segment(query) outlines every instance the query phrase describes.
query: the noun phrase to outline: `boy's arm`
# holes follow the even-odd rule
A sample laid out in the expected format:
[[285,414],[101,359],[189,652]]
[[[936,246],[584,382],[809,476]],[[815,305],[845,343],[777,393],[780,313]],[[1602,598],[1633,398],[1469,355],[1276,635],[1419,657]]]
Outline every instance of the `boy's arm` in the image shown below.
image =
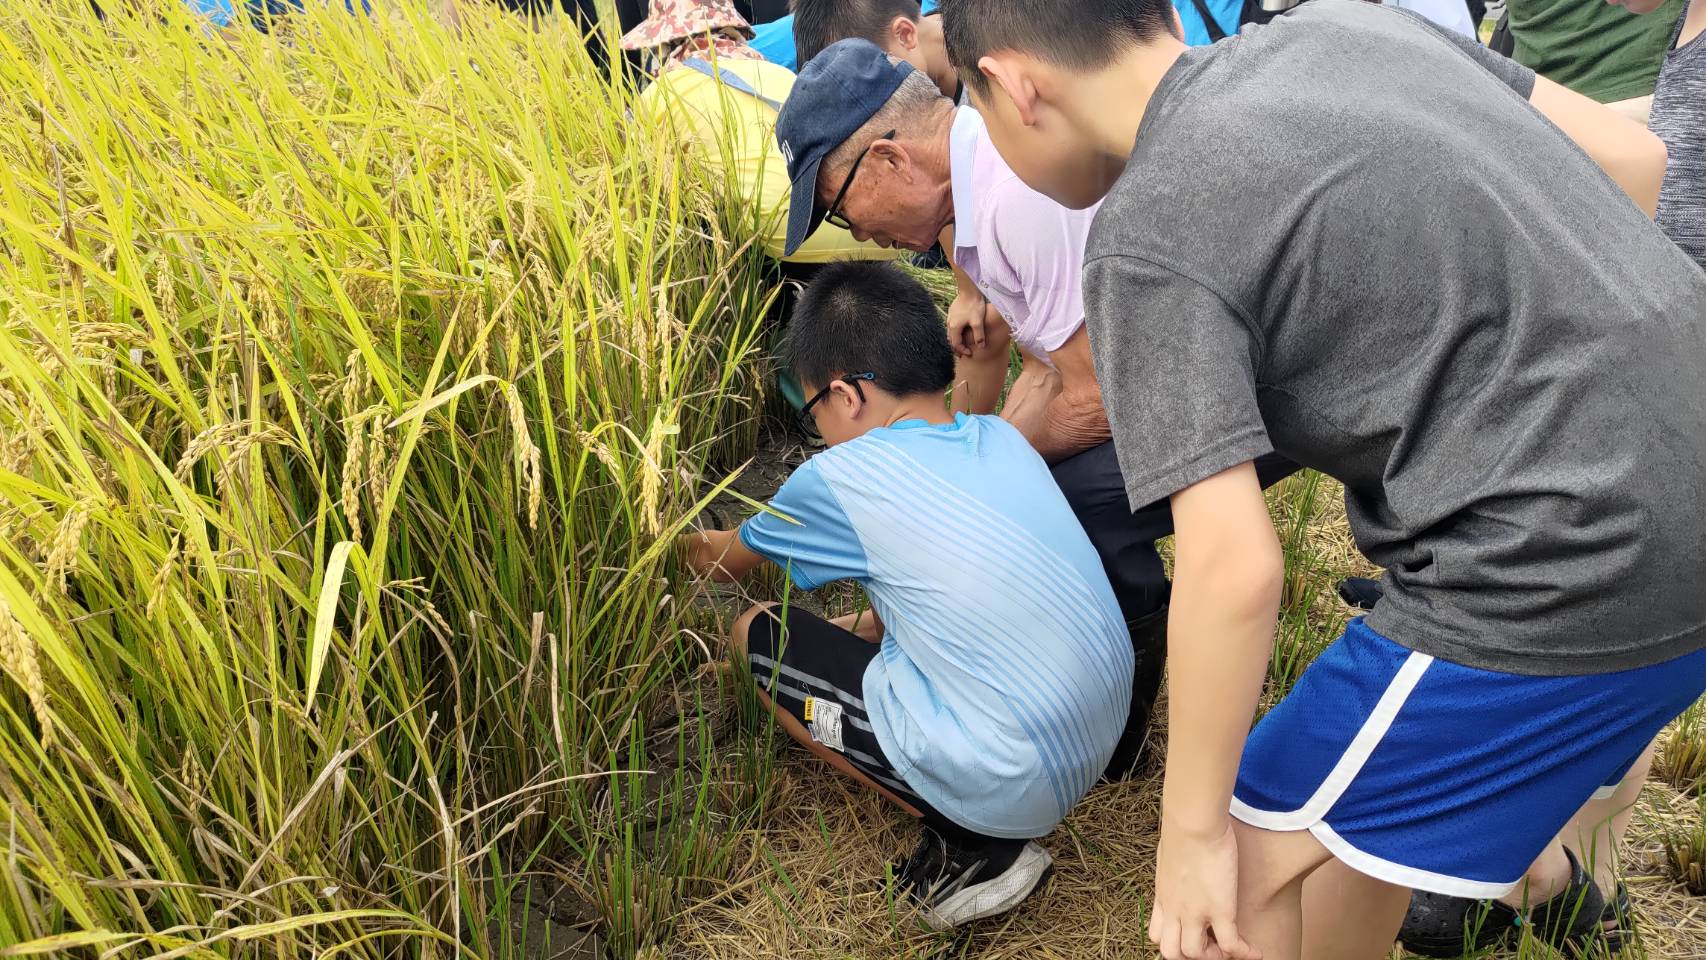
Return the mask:
[[1170,955],[1200,956],[1208,931],[1228,958],[1252,958],[1260,956],[1243,941],[1236,928],[1237,853],[1228,813],[1238,764],[1266,673],[1283,583],[1283,558],[1252,463],[1244,463],[1183,489],[1170,498],[1176,531],[1175,573],[1168,627],[1169,731],[1155,900],[1149,935]]
[[714,582],[737,582],[760,565],[765,559],[742,543],[736,530],[712,530],[683,534],[677,541],[677,546],[687,566],[697,575],[710,577]]
[[1536,76],[1530,103],[1579,146],[1650,216],[1655,215],[1668,158],[1664,142],[1644,126],[1608,107],[1544,77]]
[[1667,151],[1662,141],[1644,126],[1587,97],[1546,78],[1471,39],[1444,28],[1411,11],[1399,11],[1431,29],[1514,90],[1588,154],[1649,216],[1654,216],[1667,162]]

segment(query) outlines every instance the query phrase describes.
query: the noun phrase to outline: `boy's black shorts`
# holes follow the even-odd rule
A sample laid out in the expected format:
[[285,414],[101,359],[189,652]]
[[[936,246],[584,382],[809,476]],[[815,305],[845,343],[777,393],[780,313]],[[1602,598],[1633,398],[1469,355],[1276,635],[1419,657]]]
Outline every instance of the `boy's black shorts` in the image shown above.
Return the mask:
[[[862,694],[864,673],[881,646],[797,607],[789,607],[784,630],[781,605],[771,604],[753,619],[748,632],[748,661],[755,681],[778,708],[793,716],[820,743],[842,754],[852,765],[922,813],[930,822],[950,822],[909,788],[886,756],[874,733]],[[813,701],[808,718],[808,697]]]

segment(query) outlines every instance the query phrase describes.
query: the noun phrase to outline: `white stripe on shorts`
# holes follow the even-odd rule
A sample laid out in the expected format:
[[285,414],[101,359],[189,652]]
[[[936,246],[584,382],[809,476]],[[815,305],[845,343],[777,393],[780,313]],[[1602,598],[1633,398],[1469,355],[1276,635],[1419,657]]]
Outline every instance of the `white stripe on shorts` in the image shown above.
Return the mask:
[[821,679],[805,673],[793,667],[779,662],[761,654],[751,653],[748,657],[752,663],[767,669],[774,669],[782,675],[790,677],[798,681],[830,691],[844,703],[863,712],[867,710],[865,703],[861,698],[839,688]]
[[1252,826],[1273,831],[1293,831],[1311,829],[1322,822],[1326,814],[1355,779],[1386,733],[1434,658],[1418,652],[1411,652],[1342,756],[1308,801],[1299,809],[1287,812],[1259,810],[1249,806],[1234,796],[1231,805],[1231,815]]
[[1402,887],[1425,890],[1475,900],[1494,899],[1505,895],[1515,888],[1521,878],[1508,883],[1501,883],[1469,880],[1406,866],[1372,855],[1355,847],[1341,837],[1326,822],[1318,822],[1307,828],[1335,858],[1361,873]]

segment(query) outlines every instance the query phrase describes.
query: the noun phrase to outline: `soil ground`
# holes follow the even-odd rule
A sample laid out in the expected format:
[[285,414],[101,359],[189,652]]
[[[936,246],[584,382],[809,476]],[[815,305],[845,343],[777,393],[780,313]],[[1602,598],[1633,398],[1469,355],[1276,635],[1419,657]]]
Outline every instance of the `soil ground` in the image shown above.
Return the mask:
[[[781,747],[768,814],[743,840],[747,867],[725,892],[692,904],[679,915],[669,957],[714,960],[786,958],[837,960],[1060,958],[1064,960],[1153,957],[1145,935],[1152,884],[1160,785],[1158,761],[1134,780],[1095,788],[1046,842],[1055,858],[1056,870],[1049,884],[1019,909],[948,936],[928,932],[892,889],[893,867],[916,843],[916,827],[903,815],[794,745]],[[1706,899],[1691,895],[1667,875],[1661,839],[1665,832],[1700,820],[1699,805],[1655,775],[1642,794],[1620,863],[1636,909],[1637,939],[1620,957],[1706,960]],[[1327,482],[1308,529],[1307,548],[1323,569],[1317,585],[1373,570],[1351,544],[1338,487]],[[798,439],[771,430],[764,451],[736,485],[745,496],[761,500],[810,452]],[[1331,596],[1316,597],[1307,620],[1333,636],[1350,612]],[[853,609],[858,593],[845,591],[798,600],[831,614]],[[1530,940],[1483,957],[1546,960],[1557,955]],[[744,599],[779,598],[780,580],[767,598],[758,583],[741,590]],[[1164,729],[1154,733],[1155,757],[1164,750]],[[724,524],[744,514],[729,503]]]

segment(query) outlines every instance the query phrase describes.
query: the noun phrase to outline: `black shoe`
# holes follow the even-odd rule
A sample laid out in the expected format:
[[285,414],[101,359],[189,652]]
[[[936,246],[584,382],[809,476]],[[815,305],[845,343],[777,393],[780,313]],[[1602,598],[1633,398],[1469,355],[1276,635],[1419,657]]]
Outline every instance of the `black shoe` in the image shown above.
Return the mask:
[[1414,894],[1398,938],[1410,952],[1428,957],[1453,958],[1495,946],[1513,932],[1525,926],[1532,927],[1537,938],[1554,947],[1578,946],[1600,935],[1606,903],[1591,875],[1585,871],[1571,850],[1564,848],[1572,870],[1572,878],[1563,891],[1524,914],[1497,900],[1476,900],[1418,891]]
[[1123,733],[1101,777],[1101,782],[1115,782],[1127,779],[1143,770],[1148,756],[1147,750],[1154,703],[1159,691],[1165,666],[1168,607],[1163,605],[1159,610],[1127,622],[1134,653],[1134,670],[1130,708]]
[[1607,901],[1601,917],[1602,933],[1610,956],[1617,956],[1634,934],[1634,918],[1627,887],[1622,883],[1618,883],[1613,897]]
[[1379,581],[1361,577],[1347,577],[1339,583],[1337,591],[1341,599],[1350,606],[1365,610],[1372,610],[1383,596],[1383,587]]
[[917,848],[904,864],[898,866],[897,875],[900,885],[920,907],[923,919],[932,929],[945,930],[1013,909],[1038,889],[1052,870],[1052,856],[1035,841],[974,838],[951,840],[926,824]]

